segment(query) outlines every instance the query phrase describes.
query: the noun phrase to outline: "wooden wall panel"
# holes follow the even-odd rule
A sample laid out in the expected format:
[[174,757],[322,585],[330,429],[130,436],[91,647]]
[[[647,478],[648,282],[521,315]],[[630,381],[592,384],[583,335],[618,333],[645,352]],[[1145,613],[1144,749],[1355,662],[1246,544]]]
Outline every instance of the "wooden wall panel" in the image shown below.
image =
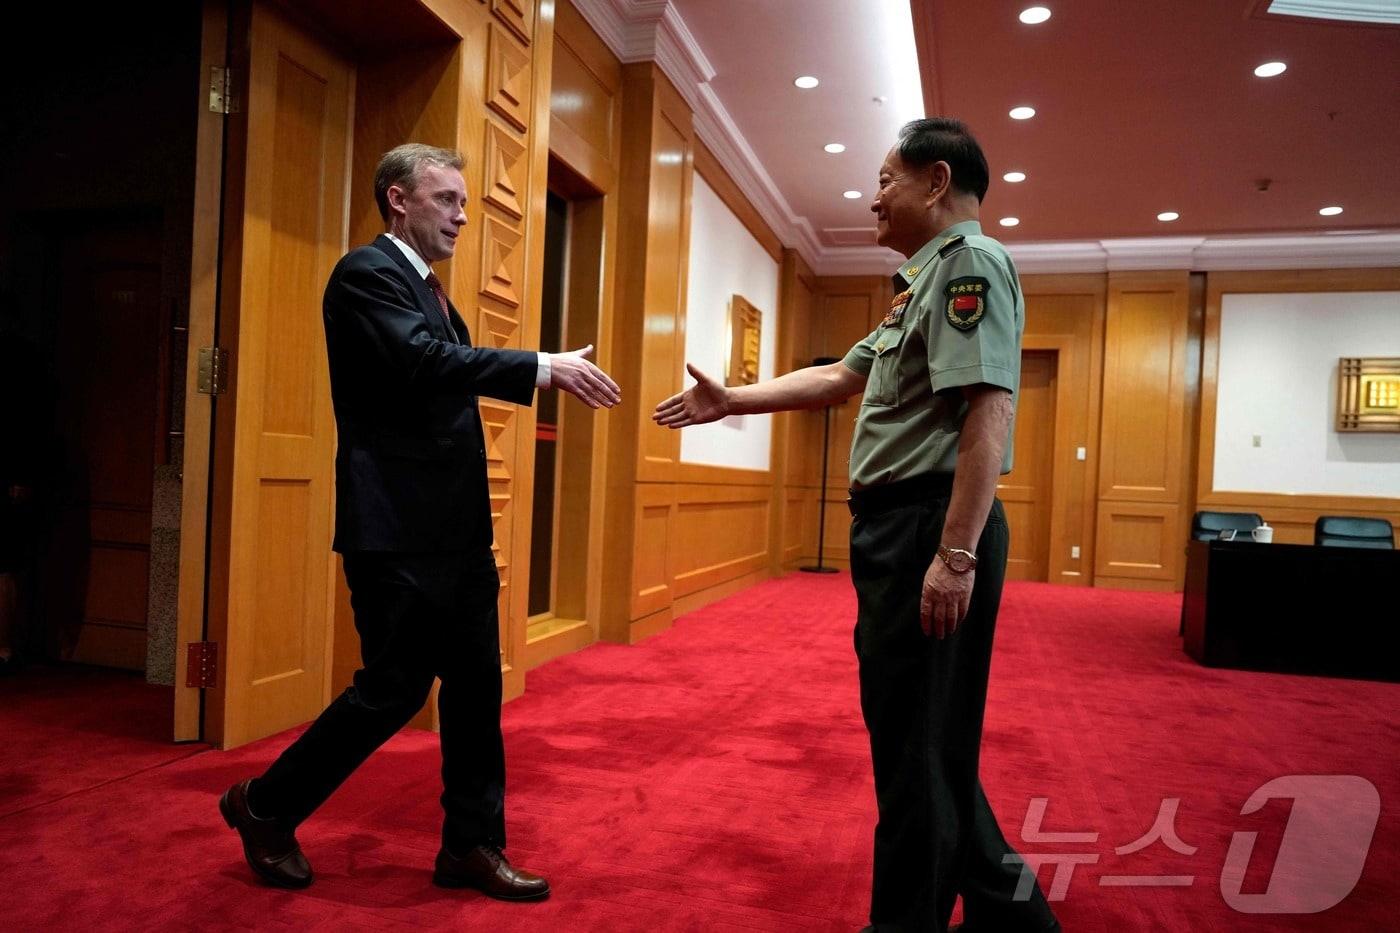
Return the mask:
[[690,178],[688,126],[679,125],[667,111],[661,110],[654,132],[653,141],[655,156],[651,180],[649,227],[648,271],[644,294],[647,323],[641,338],[643,345],[643,380],[635,416],[643,420],[638,475],[641,480],[664,481],[674,479],[674,469],[679,460],[679,435],[654,428],[649,417],[655,405],[681,388],[684,313],[688,243]]
[[[771,548],[770,575],[781,575],[786,562],[797,558],[800,547],[801,514],[792,510],[801,500],[794,493],[793,485],[807,458],[808,442],[807,431],[810,420],[804,412],[784,412],[774,414],[772,440],[772,502],[769,533]],[[811,364],[810,346],[811,325],[817,296],[817,281],[810,269],[794,248],[783,249],[780,285],[779,317],[775,375],[783,375]]]
[[632,593],[630,619],[639,619],[667,609],[673,600],[672,529],[676,507],[673,487],[660,485],[645,485],[639,489],[635,536],[636,547],[631,556],[632,568]]
[[[883,317],[891,296],[891,282],[884,276],[816,277],[809,318],[797,324],[808,334],[807,355],[799,357],[805,364],[819,356],[842,358],[851,347],[873,331]],[[793,542],[784,542],[784,561],[787,566],[815,562],[817,555],[823,431],[823,411],[792,412],[787,450],[788,465],[783,480],[789,497],[801,502],[801,522],[784,521],[785,529],[801,529],[802,539],[793,557]],[[842,567],[847,564],[850,515],[845,504],[849,485],[849,456],[855,421],[861,404],[859,395],[832,407],[828,456],[826,526],[823,562]]]
[[1099,491],[1101,497],[1132,501],[1174,502],[1180,498],[1182,448],[1177,441],[1185,415],[1186,343],[1188,308],[1186,300],[1187,278],[1184,273],[1167,276],[1110,276],[1108,327],[1106,333],[1103,414],[1103,457]]
[[529,128],[532,101],[530,95],[532,77],[530,53],[510,33],[493,24],[490,28],[490,40],[487,52],[487,106],[515,129],[523,133]]
[[1191,389],[1199,361],[1190,357],[1190,277],[1184,272],[1116,273],[1109,274],[1104,348],[1098,536],[1095,566],[1096,583],[1116,586],[1172,584],[1184,570],[1185,527],[1181,524],[1188,493]]
[[769,524],[770,490],[767,486],[705,486],[689,484],[677,487],[677,508],[675,513],[674,566],[675,596],[685,596],[767,567],[769,558]]
[[[1092,582],[1095,550],[1098,451],[1098,424],[1107,277],[1100,275],[1040,275],[1022,277],[1026,306],[1026,322],[1022,349],[1055,351],[1057,366],[1048,575],[1048,581],[1072,585],[1086,585]],[[1075,546],[1081,551],[1078,559],[1072,557]],[[1085,459],[1079,460],[1079,448],[1084,448]]]
[[[689,219],[692,127],[689,108],[654,63],[638,63],[622,68],[622,129],[618,172],[618,247],[610,267],[617,283],[608,335],[612,376],[623,387],[625,403],[606,418],[606,498],[602,526],[608,546],[603,550],[600,638],[629,644],[670,624],[670,577],[666,575],[664,607],[660,595],[637,600],[642,590],[657,594],[655,541],[671,539],[671,532],[640,528],[638,512],[646,506],[655,522],[662,520],[658,502],[673,500],[680,437],[653,424],[649,416],[654,406],[679,388]],[[639,569],[641,560],[653,562]]]
[[1100,502],[1098,523],[1099,558],[1096,582],[1104,585],[1134,589],[1174,589],[1177,566],[1185,546],[1180,534],[1180,511],[1176,506],[1157,503],[1139,503],[1105,500]]
[[807,498],[804,490],[784,484],[782,488],[783,498],[782,529],[781,547],[778,554],[783,567],[789,567],[797,563],[801,557],[802,546],[805,539],[804,523],[808,510],[806,506]]
[[611,154],[615,140],[614,114],[621,104],[617,97],[621,82],[621,70],[616,61],[583,21],[571,4],[563,3],[559,6],[560,40],[557,44],[554,66],[551,116],[600,153]]

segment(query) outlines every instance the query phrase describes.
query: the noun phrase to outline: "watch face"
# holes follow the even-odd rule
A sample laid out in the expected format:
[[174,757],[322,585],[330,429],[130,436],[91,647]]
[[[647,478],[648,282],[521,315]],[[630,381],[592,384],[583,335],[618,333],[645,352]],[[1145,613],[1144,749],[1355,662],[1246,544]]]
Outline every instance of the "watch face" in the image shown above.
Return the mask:
[[949,549],[945,551],[944,560],[953,571],[960,573],[965,573],[972,569],[974,565],[972,560],[967,553],[957,550]]

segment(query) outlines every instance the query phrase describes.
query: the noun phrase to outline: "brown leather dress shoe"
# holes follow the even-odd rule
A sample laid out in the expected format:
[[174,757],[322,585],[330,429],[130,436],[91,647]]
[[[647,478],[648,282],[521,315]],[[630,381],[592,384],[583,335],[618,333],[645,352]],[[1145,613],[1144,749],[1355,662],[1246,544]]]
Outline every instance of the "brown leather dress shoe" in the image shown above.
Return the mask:
[[433,883],[439,887],[452,888],[472,887],[491,897],[503,900],[519,901],[544,899],[551,893],[547,880],[529,872],[513,868],[499,849],[493,846],[482,845],[473,848],[465,856],[459,857],[451,853],[445,848],[441,849],[436,859]]
[[289,888],[305,888],[313,882],[312,870],[293,833],[278,828],[274,820],[256,818],[248,807],[247,796],[249,780],[233,785],[219,800],[219,809],[226,823],[238,832],[241,838],[246,861],[256,875],[273,885]]

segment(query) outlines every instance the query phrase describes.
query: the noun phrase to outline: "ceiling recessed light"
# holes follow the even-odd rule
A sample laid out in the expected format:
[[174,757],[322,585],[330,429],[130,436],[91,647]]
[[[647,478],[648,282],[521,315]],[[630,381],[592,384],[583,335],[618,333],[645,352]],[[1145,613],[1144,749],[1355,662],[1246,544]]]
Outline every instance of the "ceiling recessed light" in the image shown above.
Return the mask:
[[1259,77],[1264,78],[1273,77],[1282,74],[1286,69],[1286,64],[1278,61],[1264,63],[1258,66],[1254,70],[1254,74]]
[[1025,181],[1026,175],[1024,172],[1014,171],[1004,174],[1003,179],[1009,183],[1019,183]]
[[825,145],[824,149],[827,153],[836,154],[844,152],[846,148],[844,144],[832,142]]
[[795,86],[802,89],[810,89],[818,86],[819,80],[813,76],[799,76],[794,81]]
[[843,197],[847,199],[857,199],[863,196],[859,190],[848,190],[843,193]]
[[1168,211],[1157,214],[1157,219],[1162,222],[1171,222],[1179,219],[1179,213],[1174,211]]
[[1319,214],[1323,216],[1335,216],[1343,213],[1343,208],[1340,206],[1328,206],[1320,209]]
[[1016,217],[1005,217],[1000,219],[999,224],[1004,227],[1015,227],[1020,223],[1020,219]]
[[1009,111],[1009,115],[1012,119],[1019,120],[1026,120],[1032,118],[1036,112],[1033,107],[1025,106],[1018,106]]
[[1019,18],[1022,23],[1035,25],[1046,22],[1051,16],[1051,11],[1045,7],[1037,6],[1025,9],[1019,14]]

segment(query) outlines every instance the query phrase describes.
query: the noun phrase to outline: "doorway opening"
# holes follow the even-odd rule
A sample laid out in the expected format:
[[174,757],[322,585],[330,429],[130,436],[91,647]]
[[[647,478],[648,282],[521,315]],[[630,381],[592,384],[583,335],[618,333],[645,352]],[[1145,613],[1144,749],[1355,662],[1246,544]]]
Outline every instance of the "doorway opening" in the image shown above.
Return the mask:
[[[119,736],[170,749],[174,692],[184,417],[202,10],[196,5],[163,6],[159,15],[136,16],[127,8],[95,8],[75,30],[70,11],[43,5],[17,11],[1,43],[0,122],[5,128],[0,160],[0,378],[4,399],[0,437],[0,535],[6,555],[0,587],[14,597],[0,600],[0,658],[6,657],[0,730],[9,736],[62,719],[61,709],[78,710],[94,744]],[[36,53],[64,66],[35,73],[27,66]]]
[[[536,434],[527,638],[531,666],[595,639],[597,630],[589,622],[588,552],[593,494],[595,421],[592,410],[555,392],[540,394]],[[597,342],[602,280],[603,196],[562,163],[551,157],[546,212],[544,274],[541,308],[540,348],[548,352],[574,350]]]
[[1007,579],[1041,581],[1049,580],[1051,518],[1053,505],[1053,479],[1057,382],[1059,355],[1055,350],[1027,350],[1022,353],[1021,377],[1015,416],[1013,471],[999,480],[997,495],[1002,500],[1011,531],[1010,549],[1007,566]]

